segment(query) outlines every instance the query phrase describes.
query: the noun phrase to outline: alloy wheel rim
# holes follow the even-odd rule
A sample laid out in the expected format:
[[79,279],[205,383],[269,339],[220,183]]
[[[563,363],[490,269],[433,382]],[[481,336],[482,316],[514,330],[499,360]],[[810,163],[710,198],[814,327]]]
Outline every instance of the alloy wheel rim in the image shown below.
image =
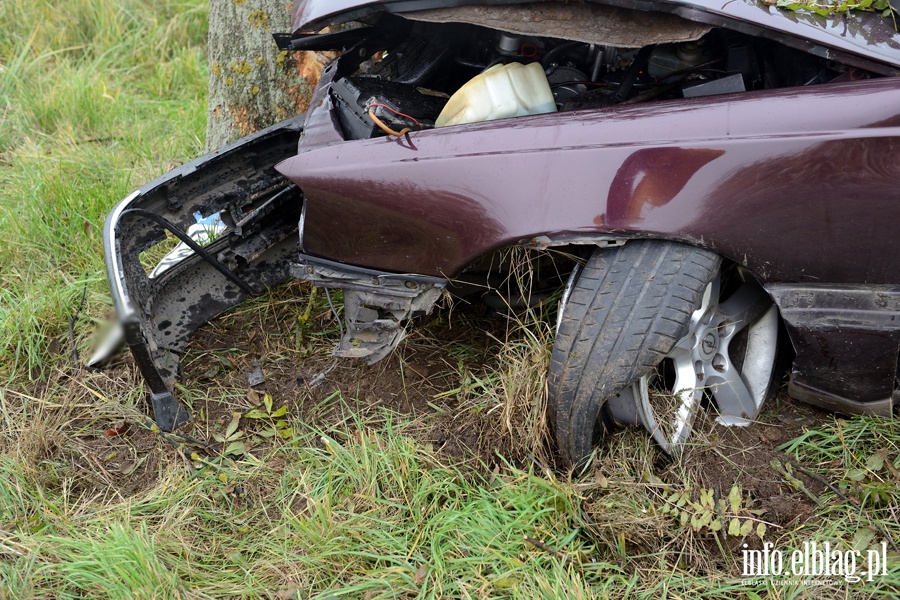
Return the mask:
[[[608,401],[607,407],[613,418],[622,423],[640,423],[649,431],[657,443],[669,454],[680,455],[690,435],[704,395],[708,391],[715,400],[718,411],[717,422],[727,426],[744,426],[757,417],[768,392],[774,369],[778,330],[777,310],[762,287],[751,278],[747,276],[724,301],[719,301],[721,281],[718,276],[706,287],[701,305],[691,316],[687,334],[680,339],[667,357],[669,380],[674,374],[674,382],[667,383],[661,373],[642,377]],[[743,339],[741,344],[733,344],[740,335]]]

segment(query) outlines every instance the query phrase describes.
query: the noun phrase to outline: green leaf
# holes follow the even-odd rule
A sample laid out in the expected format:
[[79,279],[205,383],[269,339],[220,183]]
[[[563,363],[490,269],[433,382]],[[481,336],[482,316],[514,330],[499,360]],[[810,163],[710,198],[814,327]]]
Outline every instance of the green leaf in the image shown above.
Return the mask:
[[853,481],[862,481],[866,476],[866,471],[863,469],[852,469],[847,472],[847,478]]
[[286,439],[290,439],[294,434],[294,428],[286,428],[284,429],[279,429],[277,433],[281,438]]
[[874,472],[881,470],[884,464],[884,454],[881,452],[877,452],[868,457],[865,464],[867,468]]
[[268,417],[268,415],[262,411],[258,409],[253,409],[244,414],[244,417],[251,419],[263,419]]
[[756,533],[758,538],[763,539],[765,535],[767,528],[766,524],[762,523],[758,523],[756,530]]
[[719,532],[722,528],[722,524],[721,519],[717,518],[713,520],[712,520],[709,526],[710,530],[714,532]]
[[753,522],[749,520],[745,520],[741,525],[740,532],[741,536],[746,537],[752,532],[753,528]]
[[689,519],[689,513],[685,512],[681,512],[680,517],[680,524],[683,526],[687,524]]
[[241,412],[234,412],[233,417],[226,429],[225,436],[226,439],[229,438],[237,431],[241,417]]
[[263,400],[266,410],[267,414],[272,412],[273,400],[272,396],[269,394],[265,394]]
[[514,587],[518,582],[515,578],[511,577],[501,577],[496,579],[492,583],[493,587],[497,590],[506,590]]
[[287,412],[287,406],[285,405],[271,413],[270,415],[272,418],[276,418],[284,416]]
[[736,537],[740,537],[741,533],[741,526],[740,521],[736,518],[732,518],[729,524],[728,531],[728,535]]
[[738,485],[734,484],[731,489],[729,495],[729,502],[731,509],[732,513],[736,514],[739,510],[741,505],[742,499],[741,491]]
[[246,445],[242,442],[232,442],[225,448],[224,453],[226,455],[242,455],[247,453]]
[[854,535],[852,545],[854,550],[860,552],[860,553],[866,550],[874,537],[875,537],[876,533],[871,527],[859,528]]

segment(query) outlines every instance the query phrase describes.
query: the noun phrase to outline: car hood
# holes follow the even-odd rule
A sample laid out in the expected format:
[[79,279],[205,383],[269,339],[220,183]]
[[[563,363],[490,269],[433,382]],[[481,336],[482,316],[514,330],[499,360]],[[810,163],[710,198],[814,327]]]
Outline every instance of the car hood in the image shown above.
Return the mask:
[[[828,57],[829,48],[900,68],[900,34],[894,29],[893,22],[875,13],[853,12],[830,17],[778,9],[757,0],[588,0],[593,4],[604,4],[643,10],[655,10],[670,13],[691,21],[714,26],[724,26],[768,37]],[[531,10],[539,10],[543,6],[558,3],[562,0],[548,0],[524,3],[513,0],[335,0],[295,0],[292,21],[293,32],[313,32],[329,25],[356,20],[384,11],[403,14],[407,18],[431,20],[461,21],[482,24],[471,9],[464,16],[465,7],[480,6],[485,14],[504,5],[521,4]],[[490,14],[482,20],[490,21]]]

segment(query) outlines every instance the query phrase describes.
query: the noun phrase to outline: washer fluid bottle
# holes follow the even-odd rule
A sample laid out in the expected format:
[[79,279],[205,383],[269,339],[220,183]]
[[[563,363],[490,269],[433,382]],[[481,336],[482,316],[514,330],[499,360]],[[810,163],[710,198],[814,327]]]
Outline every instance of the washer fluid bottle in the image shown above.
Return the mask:
[[555,112],[557,108],[546,76],[540,63],[536,62],[525,65],[513,62],[493,66],[468,81],[452,95],[435,122],[436,127],[478,122],[517,116]]

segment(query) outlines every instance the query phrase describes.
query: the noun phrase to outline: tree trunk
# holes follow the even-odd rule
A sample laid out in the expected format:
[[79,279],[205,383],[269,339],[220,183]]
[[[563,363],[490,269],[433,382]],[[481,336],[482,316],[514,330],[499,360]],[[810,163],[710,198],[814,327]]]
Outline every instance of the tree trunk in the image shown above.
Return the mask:
[[290,0],[210,0],[208,49],[210,70],[209,81],[209,105],[206,147],[208,151],[218,148],[236,139],[307,110],[311,93],[318,80],[322,67],[331,58],[324,53],[294,52],[279,51],[270,34],[290,32]]

